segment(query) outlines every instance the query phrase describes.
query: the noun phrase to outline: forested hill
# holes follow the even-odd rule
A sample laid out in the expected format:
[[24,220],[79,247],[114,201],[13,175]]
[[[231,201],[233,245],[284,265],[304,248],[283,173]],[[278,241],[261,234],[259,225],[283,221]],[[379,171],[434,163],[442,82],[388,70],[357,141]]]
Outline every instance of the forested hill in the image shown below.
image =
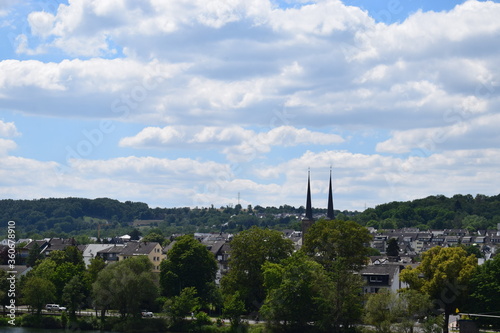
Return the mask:
[[[137,222],[135,227],[140,228],[137,224],[148,224],[159,229],[165,235],[178,232],[186,233],[199,232],[215,232],[219,231],[236,232],[246,229],[253,225],[278,229],[292,228],[300,229],[300,218],[306,210],[302,206],[297,208],[287,205],[276,207],[249,206],[244,208],[240,206],[215,208],[151,208],[145,203],[127,201],[123,202],[107,198],[90,199],[78,198],[48,198],[35,200],[0,200],[0,216],[1,220],[0,237],[6,235],[6,221],[16,220],[17,238],[62,237],[81,235],[96,236],[99,227],[102,235],[109,237],[130,232],[134,227],[131,222]],[[493,196],[477,195],[455,195],[450,198],[439,195],[411,201],[386,203],[362,212],[336,211],[336,218],[354,220],[365,226],[369,226],[381,229],[391,229],[407,227],[417,227],[421,229],[438,229],[467,228],[471,230],[496,228],[500,220],[500,195]],[[326,213],[326,209],[313,209],[316,216]],[[140,219],[144,223],[137,223]]]
[[457,194],[450,198],[442,195],[434,196],[430,196],[426,198],[405,202],[393,202],[380,205],[366,210],[355,219],[363,225],[372,226],[381,229],[388,229],[410,227],[417,227],[422,230],[425,229],[452,229],[465,228],[471,231],[490,229],[496,229],[499,222],[500,224],[500,195],[493,196],[479,195],[474,196]]

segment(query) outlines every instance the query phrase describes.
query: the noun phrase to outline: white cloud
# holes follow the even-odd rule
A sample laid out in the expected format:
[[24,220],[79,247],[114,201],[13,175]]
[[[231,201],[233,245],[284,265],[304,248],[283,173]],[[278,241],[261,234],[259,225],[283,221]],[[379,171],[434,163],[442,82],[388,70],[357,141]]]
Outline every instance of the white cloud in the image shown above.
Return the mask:
[[276,166],[261,167],[256,171],[258,175],[264,177],[269,175],[286,177],[281,189],[283,193],[280,197],[277,192],[273,193],[276,197],[270,199],[269,204],[279,205],[284,202],[292,202],[296,205],[305,205],[305,197],[307,177],[307,169],[311,168],[311,188],[313,199],[313,206],[325,208],[327,204],[328,192],[329,168],[333,166],[334,205],[336,209],[363,210],[365,202],[369,208],[387,202],[409,200],[440,194],[449,196],[459,193],[497,195],[497,185],[493,180],[500,176],[497,166],[500,161],[500,148],[475,150],[459,150],[429,155],[417,155],[401,158],[380,155],[356,154],[345,151],[308,152],[297,158]]
[[429,128],[422,128],[393,132],[391,138],[383,142],[377,143],[376,150],[380,152],[401,154],[410,152],[415,149],[419,149],[429,152],[440,151],[444,149],[449,150],[469,148],[492,148],[497,147],[497,142],[500,142],[500,133],[498,130],[498,124],[500,124],[500,114],[488,114],[470,119],[466,119],[454,118],[459,121],[448,126]]
[[[500,3],[468,1],[447,12],[416,12],[403,22],[391,24],[376,23],[364,10],[333,0],[295,2],[294,8],[282,9],[269,0],[193,0],[165,1],[71,0],[51,13],[38,11],[23,16],[31,27],[17,36],[17,51],[23,60],[0,60],[0,109],[27,115],[94,119],[115,118],[117,130],[107,144],[122,134],[121,148],[152,149],[147,152],[160,157],[166,147],[180,149],[192,159],[160,159],[156,157],[126,157],[97,160],[72,160],[59,178],[52,174],[56,163],[44,163],[7,155],[17,144],[9,139],[18,135],[15,125],[0,121],[1,142],[3,182],[9,181],[11,193],[51,196],[105,196],[167,204],[173,202],[228,203],[241,191],[245,202],[266,204],[303,203],[305,172],[309,166],[322,175],[313,181],[314,192],[323,199],[329,166],[333,164],[340,206],[350,209],[387,201],[413,198],[433,192],[463,192],[461,187],[491,193],[493,187],[485,179],[499,178],[492,162],[497,161],[498,123],[500,67],[499,63]],[[231,166],[204,160],[206,149],[223,155]],[[144,130],[131,134],[125,121]],[[330,151],[332,146],[364,152]],[[43,171],[51,183],[32,176]],[[29,130],[23,126],[23,141],[29,142]],[[359,138],[357,134],[368,132],[374,136]],[[126,149],[113,150],[114,158]],[[389,154],[408,154],[405,158]]]
[[12,150],[16,148],[17,146],[15,142],[11,140],[0,138],[0,156],[2,156],[6,155],[9,150]]
[[50,35],[52,31],[53,21],[54,23],[55,17],[51,13],[43,12],[33,12],[28,15],[28,21],[31,28],[31,31],[33,35],[42,37],[46,37]]
[[237,126],[225,127],[176,127],[168,126],[163,128],[153,127],[147,127],[133,137],[127,137],[120,140],[120,146],[124,147],[145,148],[163,148],[174,147],[188,149],[211,149],[223,147],[222,152],[226,154],[229,160],[242,162],[254,159],[259,155],[270,151],[272,146],[290,147],[300,145],[327,145],[343,143],[344,139],[340,135],[311,131],[305,128],[299,129],[289,126],[280,126],[264,132],[257,132]]
[[[149,1],[134,3],[120,0],[90,1],[76,0],[61,6],[55,14],[36,12],[30,15],[33,32],[48,39],[30,49],[27,37],[22,47],[35,53],[52,50],[55,46],[75,56],[108,55],[124,52],[124,59],[96,59],[65,61],[58,64],[21,62],[14,67],[26,67],[14,73],[7,70],[8,84],[3,83],[6,89],[17,87],[29,78],[38,88],[36,98],[46,104],[36,112],[65,114],[64,106],[72,105],[72,115],[99,116],[110,109],[109,102],[132,94],[134,88],[149,76],[141,74],[141,66],[150,71],[153,65],[168,68],[164,84],[151,91],[139,103],[132,101],[133,109],[122,101],[118,108],[125,108],[142,121],[182,125],[186,123],[219,126],[228,122],[237,126],[261,126],[263,120],[272,118],[274,110],[286,106],[296,118],[285,124],[295,126],[364,126],[398,130],[414,127],[428,127],[442,120],[443,110],[453,107],[467,96],[472,96],[483,86],[496,85],[495,78],[500,74],[495,57],[497,45],[495,35],[500,29],[500,24],[493,18],[500,9],[500,4],[470,1],[448,12],[416,13],[403,22],[390,25],[378,24],[363,11],[356,7],[344,6],[339,0],[320,1],[286,9],[278,8],[268,1],[189,1],[163,2]],[[28,104],[11,91],[9,104],[31,113]],[[61,89],[61,99],[71,91],[71,102],[52,103],[55,89]]]
[[18,2],[20,0],[1,0],[0,3],[0,18],[8,15],[10,10],[12,6]]
[[18,132],[16,127],[14,123],[12,122],[5,122],[1,120],[0,121],[0,137],[15,137],[20,135],[20,133]]

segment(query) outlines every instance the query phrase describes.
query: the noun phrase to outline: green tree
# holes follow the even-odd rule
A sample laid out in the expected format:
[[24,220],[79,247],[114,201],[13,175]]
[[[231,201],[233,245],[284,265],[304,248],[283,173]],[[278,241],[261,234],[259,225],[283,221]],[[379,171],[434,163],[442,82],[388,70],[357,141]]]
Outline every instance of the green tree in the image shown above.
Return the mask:
[[398,312],[399,308],[397,295],[387,290],[381,290],[380,292],[369,296],[364,308],[364,320],[366,324],[373,325],[378,333],[389,333],[393,331],[393,325],[398,317]]
[[472,232],[474,232],[480,229],[487,229],[489,225],[488,221],[485,217],[476,215],[468,215],[462,219],[462,227]]
[[223,314],[224,318],[228,318],[230,321],[232,327],[237,327],[241,322],[241,317],[245,312],[245,305],[237,290],[234,294],[226,295],[223,306]]
[[9,299],[8,295],[10,286],[10,284],[9,280],[7,280],[8,276],[7,272],[5,270],[1,269],[0,270],[0,304],[4,307],[9,304],[10,297]]
[[159,243],[163,246],[167,243],[167,239],[161,234],[157,233],[149,233],[149,234],[145,236],[140,240],[143,242],[155,242]]
[[[465,310],[470,313],[493,313],[499,310],[498,301],[500,298],[500,256],[496,255],[492,260],[488,260],[484,264],[479,266],[471,279],[470,288],[470,298],[465,307]],[[493,320],[482,317],[478,317],[477,320],[482,324],[487,324],[494,325],[498,328],[500,324],[498,320]]]
[[398,311],[400,326],[405,333],[413,333],[416,319],[420,320],[431,314],[429,313],[432,307],[432,303],[428,295],[419,292],[415,290],[404,289],[399,292],[399,311]]
[[322,266],[309,258],[301,252],[297,252],[289,258],[283,260],[281,264],[267,262],[263,265],[264,283],[266,290],[266,300],[260,311],[264,318],[282,331],[303,331],[308,329],[309,323],[318,321],[324,315],[329,315],[329,313],[323,314],[321,312],[330,301],[326,296],[329,294],[329,290],[333,288],[333,284]]
[[333,285],[328,290],[325,297],[330,301],[324,305],[325,309],[324,311],[325,315],[320,318],[319,326],[323,331],[332,332],[338,332],[349,331],[357,323],[361,320],[362,314],[362,305],[363,297],[360,292],[364,286],[364,282],[359,274],[353,274],[353,271],[346,269],[347,265],[342,267],[340,258],[337,263],[333,272],[328,272],[329,277],[333,281]]
[[217,269],[217,263],[213,254],[202,244],[191,235],[186,235],[177,239],[172,248],[167,254],[167,259],[161,262],[160,282],[162,293],[167,297],[179,295],[182,290],[188,287],[195,287],[197,294],[204,302],[209,302],[211,289],[215,282],[215,277]]
[[378,293],[369,295],[364,308],[364,319],[365,323],[375,326],[377,332],[399,332],[412,333],[417,319],[421,319],[430,314],[432,304],[428,296],[413,290],[404,290],[399,293],[395,293],[388,290],[383,290]]
[[259,228],[255,226],[236,235],[230,244],[231,248],[229,264],[229,272],[223,278],[221,282],[224,295],[233,294],[238,291],[244,301],[247,310],[258,310],[265,299],[265,293],[263,285],[262,265],[267,261],[278,264],[281,260],[290,256],[293,251],[293,244],[289,239],[285,239],[282,233],[278,231]]
[[432,299],[435,304],[444,310],[444,315],[443,332],[448,333],[448,328],[449,316],[454,310],[462,305],[466,299],[468,294],[467,287],[474,273],[477,266],[477,258],[473,255],[468,255],[466,251],[460,247],[443,248],[439,246],[435,246],[422,254],[422,262],[417,268],[413,269],[410,267],[405,268],[401,273],[401,280],[409,284],[410,288],[426,294]]
[[40,259],[41,261],[44,257],[44,256],[41,252],[41,250],[37,243],[35,241],[34,243],[30,250],[29,251],[26,263],[27,266],[31,267],[35,267],[35,266]]
[[118,310],[123,318],[131,315],[139,318],[141,309],[150,306],[158,294],[157,278],[152,271],[153,266],[149,259],[145,256],[137,256],[111,264],[98,273],[97,278],[92,287],[92,295],[96,307],[101,310],[101,316],[104,317],[105,311],[112,308]]
[[89,265],[86,270],[84,274],[84,281],[85,279],[87,285],[91,287],[91,285],[95,282],[100,271],[104,269],[106,266],[105,260],[100,257],[96,257],[92,259],[91,259]]
[[62,301],[67,307],[70,317],[72,320],[76,319],[76,311],[82,307],[85,296],[86,289],[84,284],[79,276],[73,276],[69,282],[63,287]]
[[305,236],[304,244],[302,250],[314,260],[321,264],[328,273],[333,282],[333,286],[328,292],[328,297],[331,301],[326,305],[329,315],[323,317],[320,322],[321,329],[338,331],[351,326],[361,318],[362,309],[359,291],[362,287],[363,282],[359,275],[352,273],[359,270],[366,264],[369,251],[367,246],[371,238],[370,234],[366,228],[353,221],[329,220],[320,220],[312,225]]
[[191,315],[199,309],[200,305],[200,299],[196,296],[197,290],[193,287],[188,287],[183,289],[179,295],[171,298],[167,300],[164,307],[165,311],[170,318],[173,325],[177,325],[185,320],[185,317]]
[[303,251],[323,265],[327,271],[333,271],[336,264],[338,263],[346,269],[356,271],[362,268],[367,262],[368,246],[371,237],[368,230],[357,223],[352,221],[330,220],[320,220],[311,226],[305,236],[303,248]]
[[42,310],[44,306],[48,303],[52,303],[55,299],[56,289],[54,285],[50,280],[36,276],[32,276],[27,278],[22,289],[23,298],[23,302],[31,307],[33,313],[36,311],[37,316],[41,315]]
[[386,251],[387,256],[391,256],[394,257],[399,256],[399,250],[400,250],[397,239],[395,238],[391,238],[388,242],[387,246]]
[[139,240],[142,233],[136,228],[134,228],[130,233],[130,238],[132,241]]
[[47,279],[53,283],[56,288],[56,302],[60,302],[63,292],[64,287],[75,275],[82,279],[85,266],[83,261],[83,257],[76,247],[70,246],[65,250],[52,251],[49,257],[40,262],[33,270],[30,274]]

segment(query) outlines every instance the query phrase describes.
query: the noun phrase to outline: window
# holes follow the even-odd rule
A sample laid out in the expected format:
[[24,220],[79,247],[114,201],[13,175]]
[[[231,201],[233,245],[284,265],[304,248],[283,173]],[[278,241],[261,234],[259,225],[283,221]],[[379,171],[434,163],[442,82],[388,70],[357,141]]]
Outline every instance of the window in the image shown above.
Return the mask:
[[380,276],[370,276],[369,279],[370,282],[382,282],[382,277]]

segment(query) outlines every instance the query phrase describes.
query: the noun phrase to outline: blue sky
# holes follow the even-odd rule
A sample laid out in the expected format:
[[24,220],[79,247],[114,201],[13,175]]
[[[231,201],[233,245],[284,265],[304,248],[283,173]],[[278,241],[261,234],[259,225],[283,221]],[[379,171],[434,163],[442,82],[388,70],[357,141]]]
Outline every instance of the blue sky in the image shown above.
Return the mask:
[[145,202],[155,207],[235,205],[239,194],[241,205],[304,205],[307,171],[310,167],[314,207],[326,207],[329,169],[333,166],[335,207],[342,210],[361,210],[384,202],[408,200],[439,194],[498,194],[500,152],[499,115],[500,5],[497,1],[367,1],[363,0],[273,1],[265,0],[145,1],[107,0],[40,1],[0,0],[0,198],[28,199],[46,197],[102,197]]

